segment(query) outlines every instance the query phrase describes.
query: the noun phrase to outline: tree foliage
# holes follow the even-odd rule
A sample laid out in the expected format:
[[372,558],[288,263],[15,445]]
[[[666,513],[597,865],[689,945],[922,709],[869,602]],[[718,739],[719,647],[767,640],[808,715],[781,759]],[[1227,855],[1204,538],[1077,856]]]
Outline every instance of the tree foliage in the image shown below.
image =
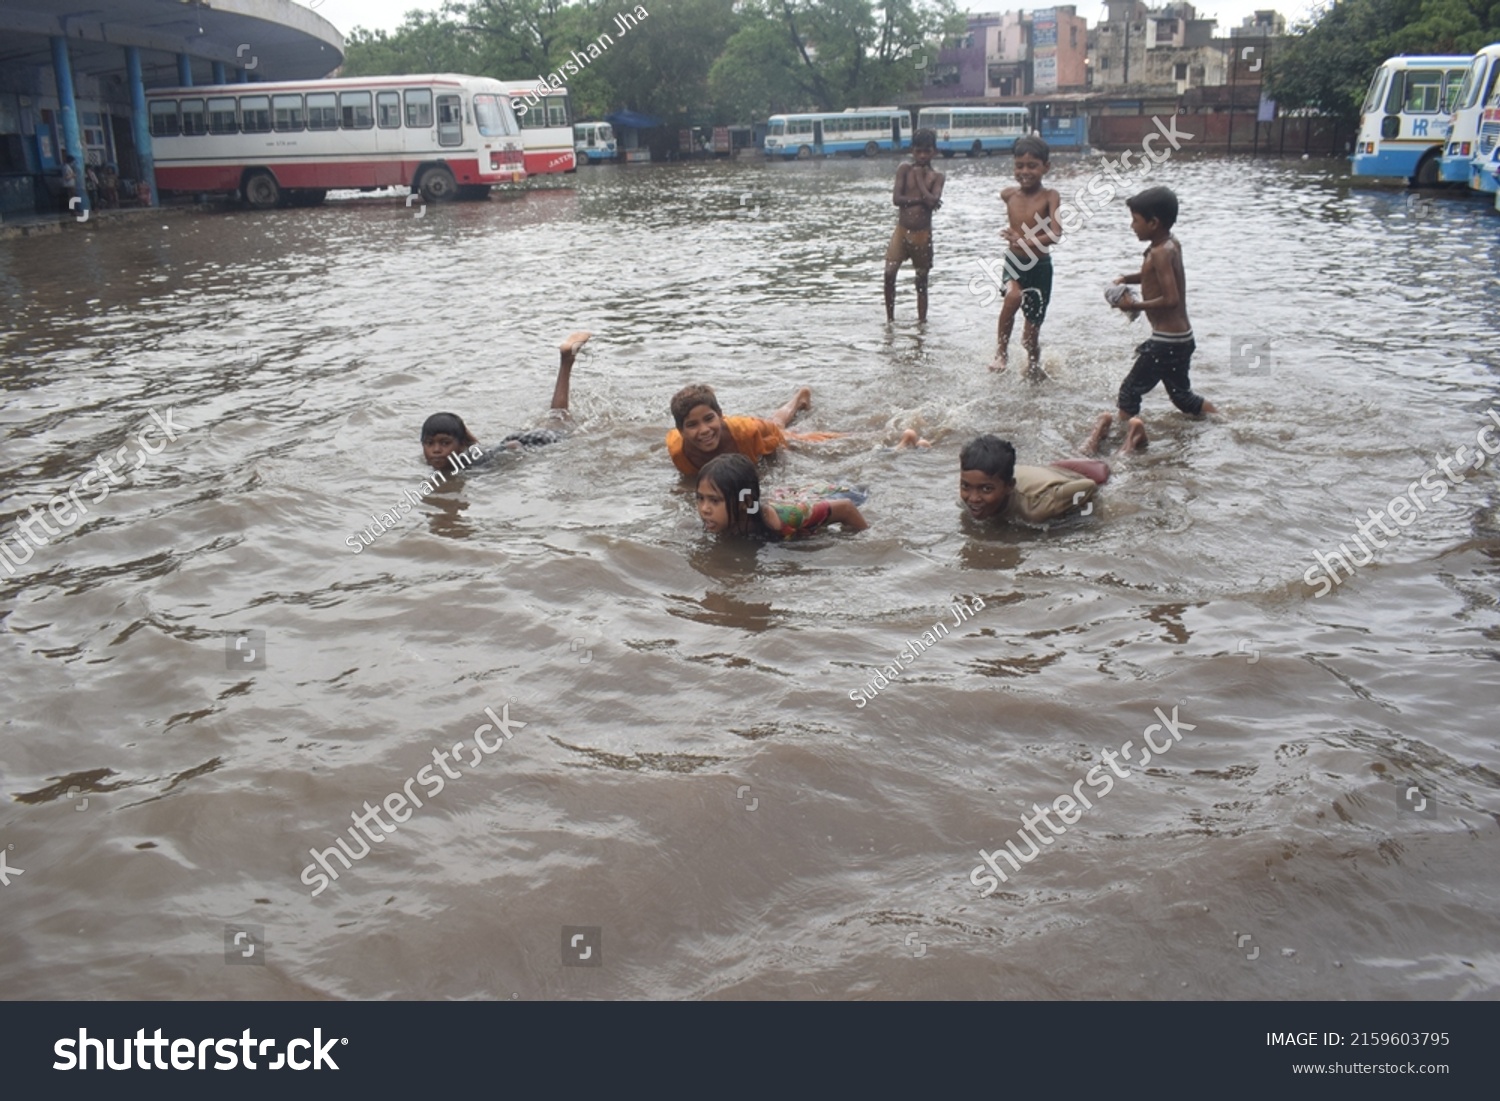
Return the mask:
[[1350,120],[1357,117],[1371,76],[1382,61],[1397,54],[1467,54],[1500,39],[1500,3],[1495,0],[1336,0],[1318,12],[1312,22],[1295,28],[1293,42],[1276,61],[1269,80],[1270,92],[1284,108],[1313,108]]
[[635,7],[603,0],[450,0],[438,14],[412,12],[395,32],[352,30],[344,70],[347,76],[454,70],[509,79],[543,77],[606,32],[614,40],[605,55],[567,80],[579,117],[624,107],[667,117],[709,114],[723,122],[794,109],[838,110],[848,106],[886,104],[921,82],[916,60],[964,21],[951,0],[640,0],[649,17],[621,35],[613,16]]

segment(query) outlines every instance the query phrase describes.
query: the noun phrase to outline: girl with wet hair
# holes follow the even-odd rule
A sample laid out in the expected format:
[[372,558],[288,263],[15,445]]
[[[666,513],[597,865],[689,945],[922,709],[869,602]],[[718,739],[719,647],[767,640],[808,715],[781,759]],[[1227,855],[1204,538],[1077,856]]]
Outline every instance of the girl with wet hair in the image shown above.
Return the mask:
[[560,441],[573,425],[569,411],[570,373],[578,351],[592,336],[585,330],[568,335],[560,346],[560,362],[552,399],[550,416],[553,426],[514,433],[501,440],[497,450],[485,451],[459,415],[449,412],[435,413],[425,420],[421,430],[424,462],[435,469],[450,473],[487,463],[506,452],[543,446]]
[[786,539],[808,535],[833,522],[852,532],[869,527],[857,507],[866,497],[860,490],[845,486],[826,486],[804,491],[779,491],[763,501],[760,482],[754,463],[742,454],[724,454],[711,460],[699,471],[696,492],[698,512],[706,533]]

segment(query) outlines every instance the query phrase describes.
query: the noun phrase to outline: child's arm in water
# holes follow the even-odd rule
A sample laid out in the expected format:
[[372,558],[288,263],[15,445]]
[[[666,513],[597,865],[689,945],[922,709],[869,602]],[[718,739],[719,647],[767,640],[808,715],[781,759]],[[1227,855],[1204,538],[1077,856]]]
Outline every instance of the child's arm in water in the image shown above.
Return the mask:
[[866,530],[869,525],[860,512],[854,502],[846,498],[838,498],[829,501],[830,511],[829,523],[840,523],[847,531],[859,531]]

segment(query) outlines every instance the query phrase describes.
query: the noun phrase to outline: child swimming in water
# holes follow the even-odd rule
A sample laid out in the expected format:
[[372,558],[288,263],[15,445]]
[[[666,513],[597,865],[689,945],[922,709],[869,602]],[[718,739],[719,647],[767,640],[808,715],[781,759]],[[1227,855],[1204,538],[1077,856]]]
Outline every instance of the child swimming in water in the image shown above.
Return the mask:
[[569,335],[560,345],[560,362],[552,398],[550,418],[554,426],[514,433],[502,439],[497,450],[485,451],[458,415],[446,412],[433,414],[426,419],[421,430],[424,463],[447,474],[489,463],[506,452],[543,446],[560,441],[572,427],[569,405],[570,372],[578,352],[591,337],[590,332],[580,331]]
[[706,532],[713,534],[751,535],[760,534],[773,539],[786,539],[808,535],[828,524],[838,523],[851,532],[864,530],[869,526],[856,506],[865,496],[849,487],[829,487],[818,499],[798,500],[789,495],[777,494],[771,499],[762,499],[760,482],[754,463],[744,455],[728,454],[711,459],[699,472],[696,493],[698,512]]
[[960,500],[972,519],[984,520],[994,517],[1012,518],[1036,525],[1076,510],[1093,498],[1096,488],[1108,479],[1111,468],[1099,460],[1060,460],[1045,467],[1017,466],[1015,449],[1010,443],[992,435],[983,435],[966,444],[960,455]]
[[773,453],[789,440],[818,441],[837,438],[841,433],[793,433],[786,431],[797,413],[811,408],[811,389],[803,386],[769,418],[742,416],[724,417],[712,387],[705,385],[692,385],[682,389],[671,399],[671,412],[677,427],[666,435],[666,446],[674,465],[685,475],[696,475],[705,464],[718,455],[744,454],[753,462]]

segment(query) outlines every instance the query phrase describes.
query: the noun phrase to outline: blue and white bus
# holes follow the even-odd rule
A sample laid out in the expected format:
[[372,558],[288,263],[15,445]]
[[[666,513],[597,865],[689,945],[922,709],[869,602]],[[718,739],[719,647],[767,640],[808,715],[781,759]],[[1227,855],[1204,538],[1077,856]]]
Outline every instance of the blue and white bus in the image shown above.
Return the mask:
[[960,151],[971,157],[1009,151],[1017,139],[1030,132],[1028,110],[1023,107],[924,107],[919,110],[917,128],[930,128],[937,132],[937,147],[944,157],[950,158]]
[[615,160],[617,156],[617,146],[611,124],[607,122],[596,121],[574,123],[574,144],[576,161],[579,165],[592,164]]
[[1449,119],[1472,58],[1464,55],[1396,56],[1382,63],[1372,79],[1362,110],[1357,141],[1352,159],[1354,176],[1404,177],[1414,185],[1434,186],[1441,180],[1440,168]]
[[1460,183],[1478,191],[1493,192],[1497,191],[1497,138],[1500,132],[1500,42],[1483,47],[1472,59],[1449,121],[1447,153],[1441,160],[1441,177],[1445,182]]
[[839,153],[872,156],[881,151],[901,150],[910,145],[910,116],[907,111],[894,107],[847,108],[844,112],[786,114],[771,116],[763,146],[766,156],[807,159],[815,155],[830,156]]

